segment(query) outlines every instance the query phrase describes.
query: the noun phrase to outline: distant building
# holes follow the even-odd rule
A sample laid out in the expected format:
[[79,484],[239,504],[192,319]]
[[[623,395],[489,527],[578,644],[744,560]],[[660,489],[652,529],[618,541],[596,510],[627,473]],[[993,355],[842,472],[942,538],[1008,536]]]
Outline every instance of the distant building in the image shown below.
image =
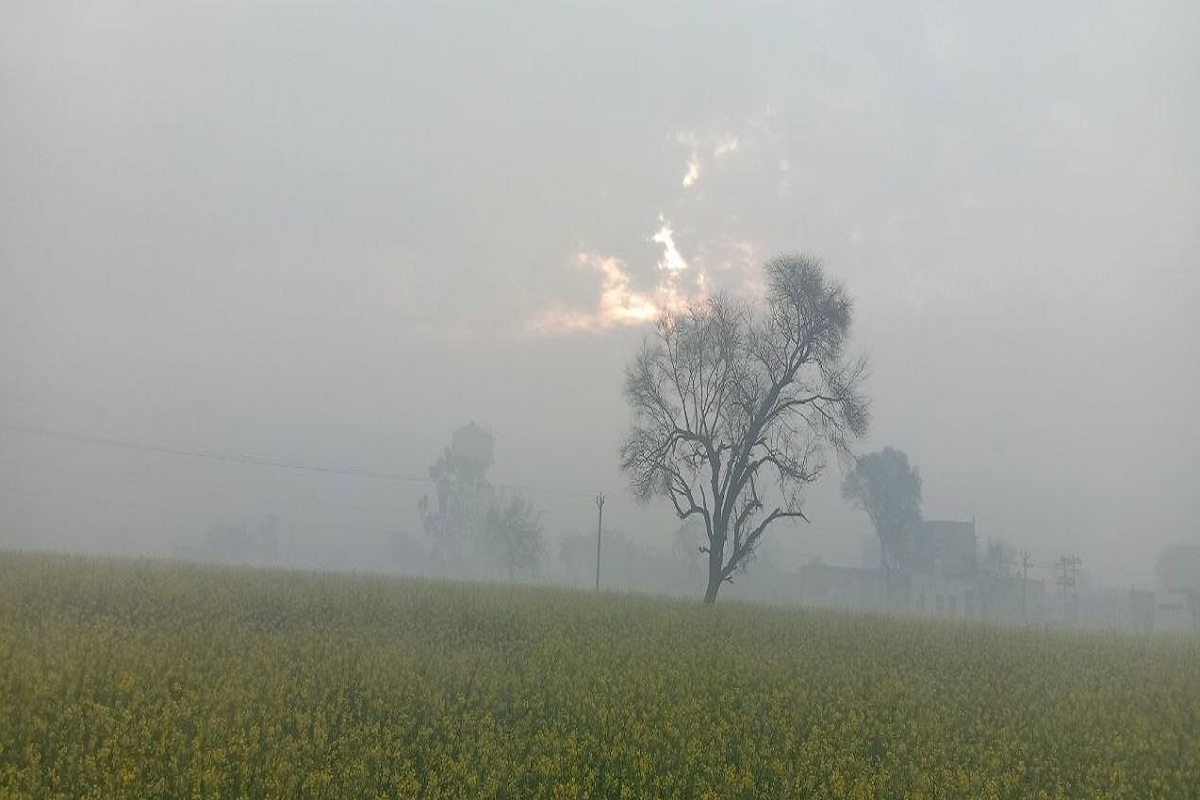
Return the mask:
[[1028,579],[1022,573],[994,576],[982,572],[977,557],[977,537],[975,521],[931,520],[923,523],[913,536],[904,569],[894,569],[887,575],[877,569],[844,567],[813,563],[801,566],[794,579],[797,588],[792,596],[806,605],[856,612],[896,613],[945,619],[1038,620],[1046,617],[1046,582],[1042,579]]
[[1176,544],[1164,548],[1160,551],[1156,567],[1158,583],[1157,591],[1153,593],[1152,629],[1156,631],[1187,632],[1200,632],[1200,546],[1185,544]]
[[907,583],[899,593],[894,588],[891,597],[893,604],[900,603],[903,609],[918,615],[954,618],[971,618],[979,615],[981,608],[976,577],[976,537],[974,521],[928,520],[923,522],[910,543]]
[[1200,546],[1194,545],[1178,544],[1165,547],[1160,551],[1155,571],[1160,589],[1166,591],[1189,591],[1200,592]]
[[914,536],[908,567],[913,574],[959,578],[973,575],[976,570],[976,559],[977,541],[974,521],[925,520]]
[[1176,632],[1200,632],[1200,592],[1183,589],[1157,592],[1154,617],[1154,630]]
[[897,612],[932,617],[967,619],[1036,619],[1044,615],[1045,587],[1043,580],[1024,580],[1020,575],[998,581],[986,581],[978,569],[975,521],[928,520],[915,532],[904,569],[895,569],[887,576],[876,570],[809,564],[800,568],[798,576],[800,599],[807,605],[853,611]]
[[912,576],[908,610],[916,615],[956,618],[974,618],[980,614],[980,605],[975,581],[970,577],[948,577],[944,575],[928,575],[921,574]]

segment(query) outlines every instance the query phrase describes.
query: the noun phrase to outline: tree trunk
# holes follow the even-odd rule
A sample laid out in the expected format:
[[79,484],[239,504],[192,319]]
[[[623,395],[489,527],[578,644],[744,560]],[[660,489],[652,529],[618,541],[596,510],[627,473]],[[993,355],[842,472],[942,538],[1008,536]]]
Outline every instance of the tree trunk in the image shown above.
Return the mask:
[[719,575],[710,575],[703,603],[709,605],[714,604],[722,581]]
[[723,581],[722,575],[723,559],[723,547],[711,547],[709,554],[709,574],[708,583],[703,603],[709,605],[714,604]]
[[883,542],[882,538],[880,538],[880,547],[881,569],[884,581],[884,602],[887,613],[894,611],[894,594],[891,576],[891,568]]

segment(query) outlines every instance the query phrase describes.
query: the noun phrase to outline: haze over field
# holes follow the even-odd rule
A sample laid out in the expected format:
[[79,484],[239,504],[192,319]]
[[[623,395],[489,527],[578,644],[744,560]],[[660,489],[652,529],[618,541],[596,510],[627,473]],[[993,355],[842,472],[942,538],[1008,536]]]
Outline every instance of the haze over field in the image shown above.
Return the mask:
[[[11,2],[0,5],[0,427],[0,546],[164,554],[216,523],[250,525],[276,514],[293,562],[376,566],[395,532],[419,536],[424,477],[455,429],[473,419],[496,433],[495,481],[527,487],[552,538],[595,531],[594,492],[606,491],[605,524],[664,551],[677,524],[666,502],[637,506],[618,471],[617,449],[630,417],[621,395],[622,371],[657,313],[724,291],[761,295],[761,261],[784,250],[816,253],[856,300],[853,347],[870,355],[873,426],[859,450],[901,447],[922,471],[926,517],[977,519],[979,532],[1031,548],[1043,575],[1061,553],[1077,553],[1096,576],[1118,585],[1149,584],[1157,549],[1172,542],[1200,543],[1200,190],[1200,7],[1191,2],[960,10],[824,3],[684,12],[632,4],[585,11],[529,2],[519,9],[180,3],[75,5]],[[857,562],[871,523],[840,498],[836,463],[809,494],[810,523],[770,534],[780,564]],[[327,474],[208,459],[202,453],[392,475]],[[109,445],[31,433],[20,428],[106,440]],[[179,453],[128,449],[144,443]]]

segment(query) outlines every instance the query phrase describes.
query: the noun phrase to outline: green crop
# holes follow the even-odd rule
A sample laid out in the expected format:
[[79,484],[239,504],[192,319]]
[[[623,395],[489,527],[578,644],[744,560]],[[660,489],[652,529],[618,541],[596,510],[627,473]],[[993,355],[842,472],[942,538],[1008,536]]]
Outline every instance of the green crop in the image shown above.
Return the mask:
[[0,798],[570,798],[1200,797],[1200,645],[1196,640],[1066,633],[774,609],[535,589],[0,553]]

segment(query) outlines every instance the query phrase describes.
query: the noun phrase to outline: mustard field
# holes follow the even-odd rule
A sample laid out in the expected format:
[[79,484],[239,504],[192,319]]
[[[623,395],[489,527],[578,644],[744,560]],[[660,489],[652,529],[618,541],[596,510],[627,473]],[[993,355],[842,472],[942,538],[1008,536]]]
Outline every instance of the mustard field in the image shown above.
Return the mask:
[[788,798],[877,798],[1200,797],[1200,644],[1194,639],[1135,638],[915,621],[590,594],[566,591],[14,554],[0,554],[0,798]]

